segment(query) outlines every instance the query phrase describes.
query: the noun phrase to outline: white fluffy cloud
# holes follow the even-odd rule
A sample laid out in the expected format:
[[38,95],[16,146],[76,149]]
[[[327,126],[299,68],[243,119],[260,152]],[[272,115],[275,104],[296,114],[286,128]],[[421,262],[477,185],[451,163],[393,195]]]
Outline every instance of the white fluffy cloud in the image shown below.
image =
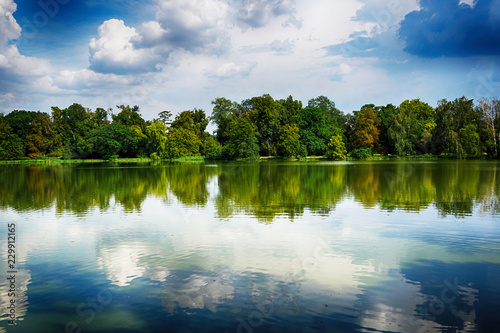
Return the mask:
[[99,88],[111,88],[115,87],[118,88],[123,85],[129,85],[139,82],[134,77],[130,76],[125,77],[113,74],[107,74],[97,73],[88,69],[84,69],[80,70],[64,70],[58,73],[55,77],[55,83],[60,87],[64,87],[64,89],[73,90],[77,90]]
[[19,92],[26,93],[31,93],[35,90],[45,91],[50,90],[50,81],[48,75],[50,72],[50,66],[49,61],[37,58],[24,56],[20,54],[16,45],[10,43],[10,41],[21,37],[21,28],[13,16],[18,6],[11,0],[0,0],[0,96],[0,100],[7,105],[14,102],[19,96]]
[[92,38],[89,44],[90,60],[90,69],[102,73],[107,73],[124,74],[150,72],[158,70],[156,66],[161,60],[161,57],[156,54],[154,48],[138,48],[134,45],[133,39],[140,37],[135,28],[126,26],[122,20],[110,19],[102,24],[98,30],[99,38]]
[[128,74],[152,72],[158,71],[161,66],[167,62],[171,53],[177,50],[184,50],[195,53],[220,54],[226,52],[228,48],[228,39],[227,34],[229,6],[225,1],[217,0],[156,0],[155,15],[156,20],[145,22],[136,28],[127,26],[122,20],[112,19],[104,22],[98,29],[98,37],[91,40],[89,44],[90,60],[90,69],[100,73]]
[[[403,52],[404,43],[396,34],[407,13],[420,8],[418,0],[192,0],[152,0],[154,6],[137,4],[137,9],[145,19],[132,21],[113,19],[98,23],[87,36],[74,36],[82,40],[79,48],[88,50],[89,57],[73,58],[75,50],[58,45],[58,58],[70,59],[63,64],[54,59],[52,68],[49,61],[23,55],[13,42],[22,32],[13,15],[17,7],[13,0],[0,0],[0,108],[48,109],[52,105],[63,105],[78,102],[88,107],[112,107],[117,104],[138,104],[146,118],[151,119],[161,110],[180,111],[197,107],[210,112],[212,99],[220,95],[236,101],[267,93],[276,98],[285,98],[290,94],[304,102],[319,95],[325,95],[334,100],[339,108],[346,111],[357,109],[364,103],[395,103],[417,96],[431,103],[440,98],[455,98],[480,85],[491,95],[499,95],[499,87],[489,69],[469,75],[471,67],[456,62],[456,69],[445,68],[439,60],[432,62],[412,58]],[[29,49],[31,41],[27,41],[21,50]],[[477,1],[461,0],[477,7]],[[469,77],[468,83],[460,77]]]
[[17,23],[13,15],[17,8],[17,5],[11,0],[0,0],[0,30],[3,34],[0,34],[0,52],[2,49],[7,44],[10,39],[14,39],[19,37],[21,33],[21,27]]
[[271,21],[276,19],[281,16],[288,18],[284,24],[285,25],[293,25],[300,28],[302,23],[301,20],[296,17],[295,1],[291,0],[245,0],[238,12],[237,19],[241,25],[253,28],[261,28],[269,24]]
[[156,0],[156,19],[164,30],[164,41],[170,44],[174,47],[179,47],[189,51],[197,51],[208,48],[219,51],[226,43],[225,29],[227,26],[227,20],[229,9],[227,2],[219,0]]

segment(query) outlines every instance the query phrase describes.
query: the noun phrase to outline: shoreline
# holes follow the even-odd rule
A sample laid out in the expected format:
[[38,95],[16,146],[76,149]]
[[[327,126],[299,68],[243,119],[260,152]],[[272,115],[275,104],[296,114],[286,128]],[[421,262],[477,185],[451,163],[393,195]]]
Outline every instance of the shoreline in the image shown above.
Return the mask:
[[122,158],[106,160],[102,159],[54,159],[50,158],[46,159],[3,160],[0,160],[0,165],[49,165],[72,164],[83,164],[88,163],[103,164],[108,163],[115,164],[138,163],[166,162],[187,163],[238,162],[299,162],[316,162],[321,161],[326,162],[379,161],[419,161],[423,160],[432,161],[444,160],[457,161],[470,161],[475,160],[477,161],[492,160],[496,159],[486,156],[478,158],[463,158],[461,159],[451,156],[422,155],[408,156],[374,155],[373,157],[365,159],[356,159],[348,156],[346,160],[332,160],[322,156],[314,156],[298,159],[286,159],[274,156],[268,157],[267,156],[256,159],[220,160],[209,159],[203,156],[184,157],[173,159],[132,158]]

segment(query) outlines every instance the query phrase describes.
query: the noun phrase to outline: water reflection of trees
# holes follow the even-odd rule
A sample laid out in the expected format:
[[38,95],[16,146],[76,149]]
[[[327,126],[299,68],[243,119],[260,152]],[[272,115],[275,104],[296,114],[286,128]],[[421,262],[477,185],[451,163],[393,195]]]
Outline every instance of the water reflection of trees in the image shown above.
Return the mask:
[[303,213],[305,207],[317,213],[328,213],[340,201],[347,191],[345,174],[346,170],[346,165],[338,165],[329,167],[314,165],[258,164],[256,165],[239,165],[235,167],[231,165],[223,165],[218,176],[219,191],[215,202],[219,217],[230,217],[236,212],[242,212],[249,213],[264,221],[272,221],[277,215],[284,214],[291,218]]
[[[58,212],[69,211],[83,214],[91,208],[108,209],[113,200],[127,210],[140,210],[143,203],[148,196],[163,198],[167,201],[174,198],[186,205],[204,205],[213,200],[218,218],[227,218],[239,213],[248,214],[268,223],[282,214],[292,219],[303,214],[305,208],[319,214],[329,214],[344,197],[351,196],[364,207],[379,206],[383,209],[418,211],[434,204],[442,215],[466,216],[472,214],[474,208],[479,206],[483,213],[500,213],[498,197],[500,187],[497,162],[470,162],[392,163],[367,163],[340,164],[326,163],[304,164],[290,163],[220,164],[216,165],[194,164],[128,165],[124,167],[95,165],[70,166],[3,166],[0,170],[0,207],[10,207],[16,210],[43,209],[55,206]],[[208,192],[210,180],[215,185],[213,193]]]

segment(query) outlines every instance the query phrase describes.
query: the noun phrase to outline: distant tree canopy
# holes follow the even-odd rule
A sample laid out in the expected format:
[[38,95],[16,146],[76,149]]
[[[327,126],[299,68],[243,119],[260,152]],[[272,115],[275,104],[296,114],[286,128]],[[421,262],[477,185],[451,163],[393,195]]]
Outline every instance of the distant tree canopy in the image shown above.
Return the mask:
[[[345,114],[337,109],[334,102],[324,96],[313,98],[305,106],[291,96],[278,100],[266,94],[245,100],[239,103],[220,97],[212,100],[213,110],[210,116],[200,109],[182,111],[172,118],[172,111],[162,111],[151,121],[143,119],[139,106],[119,105],[115,114],[109,109],[98,108],[93,111],[75,103],[64,109],[52,107],[51,114],[33,111],[15,110],[5,115],[0,114],[0,160],[51,157],[61,159],[135,157],[172,158],[191,156],[204,156],[214,159],[237,159],[256,158],[260,156],[279,156],[285,158],[303,157],[307,155],[323,156],[334,160],[344,159],[348,156],[366,158],[374,153],[402,155],[434,154],[460,158],[484,156],[499,157],[500,100],[482,98],[476,106],[473,100],[462,97],[452,101],[440,100],[436,109],[418,99],[404,101],[399,106],[366,104],[360,110]],[[212,135],[206,131],[210,121],[217,127]]]

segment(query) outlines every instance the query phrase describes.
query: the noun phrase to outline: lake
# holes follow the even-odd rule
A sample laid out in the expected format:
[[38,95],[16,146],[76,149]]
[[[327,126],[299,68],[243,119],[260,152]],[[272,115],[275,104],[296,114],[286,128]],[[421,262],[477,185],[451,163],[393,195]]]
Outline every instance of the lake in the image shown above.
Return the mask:
[[375,162],[319,162],[85,164],[46,166],[0,166],[1,273],[0,290],[0,332],[363,332],[500,332],[500,163],[493,161],[379,161]]

